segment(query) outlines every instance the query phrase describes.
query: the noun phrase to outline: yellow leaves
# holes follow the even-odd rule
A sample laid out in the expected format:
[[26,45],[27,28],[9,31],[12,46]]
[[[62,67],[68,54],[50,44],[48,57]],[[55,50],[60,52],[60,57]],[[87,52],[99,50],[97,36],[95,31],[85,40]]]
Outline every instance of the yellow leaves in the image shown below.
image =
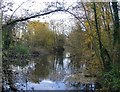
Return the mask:
[[89,44],[91,41],[91,39],[87,38],[85,41],[86,44]]
[[87,31],[85,34],[86,38],[85,36],[85,44],[91,44],[93,40],[93,35],[92,37],[93,32]]
[[85,22],[85,26],[88,27],[89,27],[89,23],[87,22]]
[[49,29],[48,26],[49,26],[48,23],[44,23],[37,21],[32,21],[28,23],[27,27],[30,33],[31,33],[31,37],[33,34],[34,37],[38,37],[39,39],[39,36],[43,38],[45,35],[44,35],[47,30]]
[[30,22],[29,22],[27,26],[28,28],[28,30],[33,31],[48,30],[49,28],[48,29],[49,24],[48,23],[44,23],[37,21],[32,21]]
[[53,31],[49,30],[49,24],[48,23],[44,23],[37,21],[33,21],[29,22],[27,26],[29,31],[27,31],[31,33],[27,36],[29,36],[29,42],[31,42],[31,46],[36,47],[37,48],[42,47],[46,49],[51,50],[54,44],[55,44],[55,40],[53,39],[55,39],[55,35],[56,35]]

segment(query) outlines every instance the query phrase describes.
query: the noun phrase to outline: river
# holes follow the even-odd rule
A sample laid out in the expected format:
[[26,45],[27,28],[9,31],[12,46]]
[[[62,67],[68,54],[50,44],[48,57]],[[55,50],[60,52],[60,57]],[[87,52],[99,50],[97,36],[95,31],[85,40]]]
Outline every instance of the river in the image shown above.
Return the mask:
[[[87,89],[94,91],[95,89],[95,83],[96,77],[85,77],[86,70],[86,66],[85,63],[82,63],[80,64],[76,67],[73,63],[73,62],[70,57],[69,59],[70,53],[64,53],[66,54],[58,55],[47,55],[34,58],[33,58],[26,63],[19,61],[19,65],[18,63],[13,63],[9,64],[9,67],[12,72],[12,76],[13,82],[17,90],[81,90],[85,91]],[[10,90],[10,88],[7,82],[8,82],[8,79],[6,78],[4,78],[4,83],[3,83],[6,90]]]

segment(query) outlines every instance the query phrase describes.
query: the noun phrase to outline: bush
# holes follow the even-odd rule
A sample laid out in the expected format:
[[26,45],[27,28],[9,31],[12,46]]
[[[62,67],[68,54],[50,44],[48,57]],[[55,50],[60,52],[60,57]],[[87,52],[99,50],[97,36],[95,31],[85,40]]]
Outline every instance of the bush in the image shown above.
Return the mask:
[[15,45],[15,50],[14,50],[16,54],[28,55],[29,54],[29,50],[28,47],[27,47],[23,45],[17,45],[16,47]]
[[119,90],[120,86],[120,66],[118,65],[112,65],[112,69],[108,72],[103,72],[102,77],[102,81],[101,82],[103,86],[109,89],[115,90]]

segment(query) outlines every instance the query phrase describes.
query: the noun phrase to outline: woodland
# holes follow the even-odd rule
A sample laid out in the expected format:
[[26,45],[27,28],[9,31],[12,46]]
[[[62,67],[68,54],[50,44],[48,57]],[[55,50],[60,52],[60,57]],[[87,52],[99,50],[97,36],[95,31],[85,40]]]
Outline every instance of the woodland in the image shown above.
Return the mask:
[[[27,64],[31,60],[37,57],[41,58],[45,55],[61,55],[66,52],[69,52],[70,54],[69,58],[71,59],[71,62],[74,61],[74,65],[78,68],[81,63],[85,63],[90,73],[85,77],[95,77],[97,82],[100,86],[97,88],[104,91],[105,92],[117,92],[120,90],[120,13],[120,6],[117,1],[111,2],[75,2],[75,4],[68,6],[65,5],[69,2],[60,2],[56,1],[51,3],[49,2],[45,4],[45,9],[34,12],[29,9],[23,9],[23,14],[20,16],[15,15],[16,11],[23,6],[26,2],[24,2],[15,9],[13,11],[14,2],[7,0],[0,2],[0,18],[1,42],[1,46],[0,46],[2,50],[0,54],[2,59],[2,81],[1,79],[2,84],[0,84],[1,88],[2,88],[2,92],[7,92],[3,84],[7,81],[10,87],[11,92],[15,92],[17,89],[12,79],[12,71],[10,67],[11,63],[21,64],[23,63]],[[71,28],[68,33],[64,33],[64,22],[55,22],[53,21],[49,23],[47,22],[42,22],[39,20],[31,20],[37,18],[51,14],[60,13],[58,12],[66,13],[70,15],[74,18],[74,25],[70,25]],[[12,14],[7,13],[12,11]],[[32,1],[28,0],[27,3]],[[90,90],[86,92],[91,92]],[[97,92],[104,92],[100,91]]]

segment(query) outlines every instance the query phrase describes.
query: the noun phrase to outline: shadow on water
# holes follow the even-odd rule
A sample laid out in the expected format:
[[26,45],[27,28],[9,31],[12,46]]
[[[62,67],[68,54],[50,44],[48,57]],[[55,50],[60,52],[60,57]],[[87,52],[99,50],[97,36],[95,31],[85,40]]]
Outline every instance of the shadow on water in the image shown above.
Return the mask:
[[[91,81],[90,83],[84,83],[84,78],[80,73],[79,77],[75,77],[78,76],[72,71],[76,71],[78,67],[74,68],[76,67],[71,63],[71,59],[66,57],[69,57],[70,53],[65,53],[67,54],[62,54],[50,55],[42,56],[34,58],[33,58],[25,65],[20,66],[18,63],[14,64],[16,63],[6,64],[9,66],[4,66],[5,70],[4,73],[3,82],[5,90],[12,90],[10,86],[12,85],[12,86],[18,90],[77,90],[81,90],[81,92],[85,92],[88,90],[89,90],[88,92],[93,92],[95,89],[95,83]],[[83,81],[80,79],[83,78]],[[79,74],[78,72],[77,74]],[[9,75],[10,73],[10,77]],[[90,78],[89,80],[91,80]],[[11,71],[8,71],[9,70]]]

